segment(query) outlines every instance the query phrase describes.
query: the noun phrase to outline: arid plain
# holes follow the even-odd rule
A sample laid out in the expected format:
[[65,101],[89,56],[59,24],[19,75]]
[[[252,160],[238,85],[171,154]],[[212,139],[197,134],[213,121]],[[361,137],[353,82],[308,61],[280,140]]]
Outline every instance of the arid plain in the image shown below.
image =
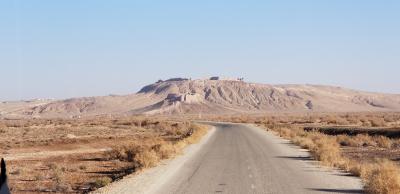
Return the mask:
[[400,154],[400,95],[366,92],[330,86],[304,85],[274,85],[247,83],[239,79],[222,79],[218,78],[195,80],[180,78],[175,78],[146,86],[137,93],[128,95],[78,98],[62,100],[37,100],[0,103],[0,154],[7,160],[10,186],[13,193],[45,193],[49,192],[70,193],[85,193],[96,190],[133,173],[138,174],[166,159],[172,159],[182,154],[186,146],[198,142],[207,132],[210,126],[200,121],[244,123],[261,128],[283,138],[300,147],[309,151],[311,160],[317,160],[319,165],[339,170],[360,178],[363,186],[363,192],[376,193],[400,193],[400,174],[398,164]]

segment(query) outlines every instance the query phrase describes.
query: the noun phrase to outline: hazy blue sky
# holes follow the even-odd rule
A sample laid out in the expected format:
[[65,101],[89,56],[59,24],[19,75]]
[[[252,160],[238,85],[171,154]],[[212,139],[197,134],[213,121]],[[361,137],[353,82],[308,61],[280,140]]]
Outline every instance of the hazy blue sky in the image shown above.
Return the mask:
[[267,83],[304,83],[337,85],[352,88],[373,91],[400,93],[400,0],[291,0],[261,1],[245,0],[241,1],[227,0],[176,1],[90,0],[0,0],[0,100],[13,100],[50,97],[63,98],[67,97],[134,93],[142,86],[160,79],[181,76],[197,78],[214,75],[244,77],[247,81]]

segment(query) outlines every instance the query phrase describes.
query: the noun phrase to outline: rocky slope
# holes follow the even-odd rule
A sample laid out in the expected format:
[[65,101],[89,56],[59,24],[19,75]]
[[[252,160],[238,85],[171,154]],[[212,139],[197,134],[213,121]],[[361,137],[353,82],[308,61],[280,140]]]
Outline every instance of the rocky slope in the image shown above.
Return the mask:
[[400,95],[356,91],[339,87],[312,85],[275,85],[248,83],[238,80],[212,80],[208,79],[202,80],[172,79],[165,81],[161,81],[144,87],[138,93],[124,96],[107,96],[69,99],[60,101],[52,101],[34,106],[28,106],[22,109],[8,111],[6,106],[0,104],[0,112],[5,116],[60,117],[66,116],[70,117],[111,114],[167,114],[190,113],[195,114],[202,113],[206,114],[211,113],[252,113],[275,112],[343,112],[366,111],[400,111]]

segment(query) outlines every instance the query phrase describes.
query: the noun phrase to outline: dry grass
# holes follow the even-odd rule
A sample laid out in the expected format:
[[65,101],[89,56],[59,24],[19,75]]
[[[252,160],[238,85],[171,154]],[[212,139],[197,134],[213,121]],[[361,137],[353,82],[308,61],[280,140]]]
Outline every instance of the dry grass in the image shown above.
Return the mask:
[[362,176],[365,184],[365,188],[367,192],[377,194],[396,194],[400,193],[400,172],[398,166],[392,162],[386,160],[378,162],[375,166]]
[[280,136],[292,140],[292,142],[306,149],[310,150],[314,157],[322,163],[326,165],[333,166],[337,166],[343,163],[343,159],[340,152],[340,145],[333,136],[331,137],[321,133],[315,132],[305,132],[298,129],[300,128],[295,128],[292,130],[284,127],[282,128],[275,128],[274,131],[278,132]]
[[381,136],[375,137],[371,137],[367,135],[358,135],[353,137],[342,135],[336,137],[334,136],[330,136],[317,132],[299,132],[295,129],[292,131],[286,127],[276,130],[281,136],[292,140],[292,142],[306,149],[309,149],[315,159],[319,160],[324,165],[338,167],[347,171],[357,176],[360,176],[365,184],[365,188],[368,193],[375,194],[396,194],[400,193],[400,169],[396,164],[387,160],[384,160],[374,164],[365,164],[358,161],[350,160],[342,156],[340,145],[353,146],[369,146],[376,145],[382,148],[391,148],[392,144],[391,140],[389,138]]
[[241,123],[252,123],[269,125],[282,124],[314,124],[326,126],[352,126],[375,127],[400,127],[400,113],[388,112],[373,112],[375,113],[367,112],[360,112],[356,113],[307,113],[301,114],[295,113],[291,114],[285,113],[279,113],[256,115],[220,115],[222,116],[208,115],[207,120],[234,122]]
[[147,168],[153,167],[158,163],[160,159],[157,153],[152,149],[145,149],[147,150],[139,151],[139,152],[135,154],[134,161],[138,162],[140,165],[140,167]]
[[168,159],[176,155],[180,150],[174,145],[177,145],[170,142],[166,142],[161,144],[159,149],[158,150],[158,154],[161,160],[162,159]]
[[358,161],[350,160],[342,156],[340,145],[361,146],[376,145],[383,148],[389,148],[393,145],[389,138],[381,136],[375,137],[371,137],[367,135],[359,135],[352,137],[341,135],[336,137],[334,136],[330,136],[317,132],[299,132],[296,127],[293,131],[283,126],[283,128],[275,128],[275,130],[283,137],[291,139],[293,143],[310,150],[315,159],[319,160],[324,165],[338,167],[347,171],[357,176],[360,176],[365,184],[365,188],[368,193],[375,194],[396,194],[400,193],[400,169],[396,164],[388,160],[384,160],[374,164],[365,164]]
[[324,135],[321,136],[314,140],[315,146],[310,150],[311,152],[317,160],[321,161],[322,163],[326,165],[335,166],[343,160],[341,155],[340,152],[340,147],[339,145],[334,138],[331,138]]
[[109,158],[120,159],[118,160],[133,162],[133,165],[138,168],[147,168],[154,167],[160,160],[165,159],[171,158],[180,153],[187,145],[197,143],[207,132],[207,127],[203,125],[195,124],[191,124],[186,134],[181,138],[174,142],[168,142],[164,140],[158,138],[154,138],[142,141],[140,144],[134,143],[127,145],[114,147],[112,151],[108,152]]
[[378,146],[382,148],[390,149],[391,148],[393,143],[392,142],[389,138],[382,136],[377,136],[376,138],[375,136],[375,140],[377,144],[377,146]]
[[377,144],[371,136],[362,134],[359,134],[355,136],[341,135],[335,136],[337,137],[337,141],[343,146],[360,147],[372,146],[376,146]]
[[108,177],[103,177],[96,179],[94,183],[94,186],[97,188],[105,187],[106,186],[112,182],[112,179]]

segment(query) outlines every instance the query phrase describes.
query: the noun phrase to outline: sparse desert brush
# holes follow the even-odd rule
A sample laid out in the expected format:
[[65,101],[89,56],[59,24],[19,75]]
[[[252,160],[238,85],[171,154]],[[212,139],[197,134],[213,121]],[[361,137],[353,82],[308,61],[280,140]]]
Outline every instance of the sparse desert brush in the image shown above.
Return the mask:
[[191,128],[190,134],[191,133],[185,140],[188,144],[193,144],[199,142],[200,140],[207,132],[208,127],[204,125],[197,124],[193,124],[189,127]]
[[85,165],[81,165],[80,164],[79,169],[85,171],[83,170],[87,170],[87,166]]
[[60,192],[67,192],[72,190],[71,186],[66,180],[65,168],[61,167],[61,168],[58,166],[50,165],[49,167],[52,172],[52,178],[54,181],[54,187],[55,191]]
[[337,142],[342,146],[350,146],[354,147],[358,146],[358,143],[354,141],[354,138],[352,138],[347,135],[337,135],[336,138]]
[[363,179],[366,177],[370,176],[370,175],[372,171],[376,166],[376,164],[375,163],[365,162],[361,162],[357,160],[350,159],[346,159],[348,162],[348,164],[346,168],[341,168],[344,170],[345,170],[353,175],[360,177]]
[[364,170],[363,165],[354,161],[347,167],[349,168],[345,169],[352,174],[356,176],[362,177],[361,176],[363,173],[364,175],[363,170]]
[[54,162],[52,163],[47,164],[47,166],[50,170],[54,170],[53,171],[58,169],[60,167],[55,163]]
[[384,115],[384,120],[386,123],[390,123],[395,122],[399,120],[400,120],[400,119],[397,115],[397,117],[394,115]]
[[376,146],[376,141],[374,141],[372,137],[368,135],[363,134],[360,134],[356,135],[356,136],[352,138],[358,146]]
[[306,132],[307,134],[306,130],[305,132],[303,127],[293,126],[291,128],[294,133],[298,136],[306,136]]
[[320,123],[329,124],[336,123],[336,115],[321,115],[317,118],[320,120]]
[[343,146],[357,147],[368,146],[376,146],[376,142],[371,136],[362,134],[359,134],[355,136],[341,135],[337,135],[336,138],[338,143]]
[[161,143],[158,149],[159,150],[156,150],[158,154],[160,159],[166,159],[170,158],[178,153],[179,151],[175,145],[169,142],[164,142],[162,143]]
[[313,149],[311,149],[311,151],[316,159],[320,161],[324,164],[331,166],[336,166],[338,162],[339,162],[343,159],[342,158],[340,150],[340,146],[334,138],[328,137],[324,135],[321,135],[319,139],[314,140],[315,145]]
[[292,137],[292,131],[288,128],[281,127],[283,128],[279,128],[276,130],[281,137],[288,138]]
[[305,149],[314,149],[315,145],[315,144],[311,139],[304,137],[297,136],[299,137],[294,137],[292,140],[293,143],[300,146],[301,147]]
[[361,120],[362,123],[361,126],[366,127],[371,127],[372,126],[369,120]]
[[93,187],[100,188],[106,186],[112,182],[112,179],[109,177],[101,177],[97,179],[96,179],[93,184],[95,186]]
[[304,132],[304,130],[298,127],[294,127],[294,126],[289,128],[287,127],[282,127],[277,129],[279,134],[283,137],[285,138],[292,139],[296,137],[302,136],[306,136],[306,132]]
[[[174,143],[166,141],[158,137],[152,137],[140,142],[136,142],[126,145],[118,146],[107,152],[108,158],[111,159],[118,159],[122,161],[126,161],[133,162],[139,165],[138,167],[147,168],[155,166],[160,160],[170,158],[179,153],[183,150],[186,145],[195,143],[199,141],[207,132],[207,127],[203,125],[196,124],[192,124],[189,129],[191,130],[186,130],[188,134],[182,135],[182,139],[181,139]],[[175,124],[170,125],[165,126],[172,126],[176,127],[178,126]],[[145,123],[148,125],[150,123]]]
[[370,121],[372,127],[383,127],[387,126],[386,122],[385,122],[384,118],[371,118]]
[[349,125],[350,123],[347,119],[340,116],[333,115],[329,115],[331,116],[328,116],[326,120],[327,124],[342,125]]
[[364,176],[362,176],[363,179],[365,184],[365,188],[367,192],[375,194],[396,194],[400,193],[400,173],[399,168],[396,164],[392,162],[387,160],[383,160],[376,164],[372,170]]
[[151,149],[147,150],[144,150],[136,154],[134,159],[141,167],[146,168],[154,167],[158,162],[160,159],[155,151]]
[[4,124],[8,127],[12,127],[14,128],[25,127],[26,125],[26,123],[24,121],[20,120],[11,120],[9,121],[8,121]]
[[284,128],[278,128],[280,129],[275,129],[282,137],[290,139],[294,143],[302,147],[302,148],[309,149],[315,158],[320,161],[324,164],[331,166],[336,166],[343,165],[344,161],[340,151],[340,146],[335,137],[330,137],[327,135],[314,131],[310,132],[306,132],[294,129]]
[[135,142],[133,142],[131,143],[126,145],[118,146],[113,147],[111,150],[106,152],[105,154],[109,160],[116,159],[123,161],[133,162],[134,160],[135,154],[141,149],[139,145]]
[[175,150],[176,148],[177,154],[178,154],[182,153],[183,149],[189,144],[184,140],[180,140],[182,141],[179,141],[175,143],[174,144]]
[[[14,148],[17,152],[25,152],[27,148],[40,149],[44,151],[73,150],[82,148],[108,150],[103,152],[69,154],[62,157],[41,157],[32,161],[35,165],[25,165],[24,161],[19,159],[11,163],[9,172],[13,179],[10,179],[11,188],[17,193],[29,191],[36,193],[43,192],[74,193],[81,193],[88,192],[88,189],[94,189],[94,181],[98,176],[97,172],[113,172],[110,177],[118,179],[140,168],[145,168],[155,165],[159,160],[172,158],[183,150],[188,144],[197,142],[202,136],[203,128],[195,125],[183,118],[171,118],[136,116],[128,116],[124,117],[112,117],[69,119],[42,119],[0,120],[0,152],[6,154],[15,154],[8,151]],[[73,139],[68,138],[68,133],[78,137]],[[187,136],[189,129],[193,129],[191,135]],[[99,185],[103,185],[104,181],[98,180]]]
[[310,131],[312,132],[307,132],[304,137],[311,139],[314,143],[315,142],[320,139],[323,138],[327,137],[328,136],[317,131]]
[[375,140],[378,147],[384,148],[388,149],[391,148],[393,143],[392,140],[386,137],[382,136],[378,136],[374,137],[374,139]]

